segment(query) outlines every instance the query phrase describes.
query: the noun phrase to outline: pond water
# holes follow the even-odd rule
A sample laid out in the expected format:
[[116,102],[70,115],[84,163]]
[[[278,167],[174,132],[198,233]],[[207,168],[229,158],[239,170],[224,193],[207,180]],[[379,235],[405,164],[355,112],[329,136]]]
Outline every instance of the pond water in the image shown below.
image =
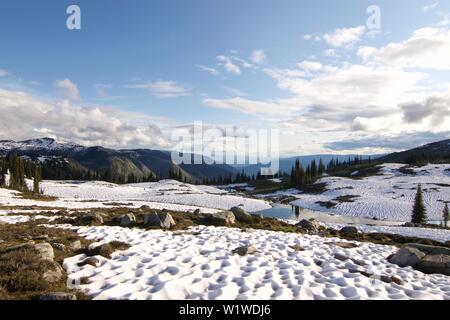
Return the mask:
[[370,225],[383,225],[385,226],[400,225],[400,222],[381,220],[375,220],[371,218],[363,217],[346,216],[327,213],[318,211],[314,211],[295,206],[286,205],[276,204],[272,204],[272,208],[256,212],[256,214],[260,214],[266,217],[273,218],[297,220],[308,219],[313,219],[317,221],[325,223]]

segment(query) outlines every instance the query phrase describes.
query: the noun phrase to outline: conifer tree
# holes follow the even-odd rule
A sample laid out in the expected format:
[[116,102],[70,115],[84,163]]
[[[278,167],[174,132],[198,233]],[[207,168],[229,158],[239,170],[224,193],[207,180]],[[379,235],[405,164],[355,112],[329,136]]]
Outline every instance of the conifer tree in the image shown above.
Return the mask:
[[427,222],[427,215],[426,210],[423,199],[423,194],[421,185],[419,184],[417,188],[417,192],[415,197],[415,201],[412,214],[412,223],[422,224]]
[[447,203],[446,202],[443,213],[444,227],[447,227],[448,225],[448,223],[450,216],[449,208]]
[[40,189],[39,187],[41,179],[41,175],[39,167],[36,165],[34,166],[33,181],[33,193],[40,193]]

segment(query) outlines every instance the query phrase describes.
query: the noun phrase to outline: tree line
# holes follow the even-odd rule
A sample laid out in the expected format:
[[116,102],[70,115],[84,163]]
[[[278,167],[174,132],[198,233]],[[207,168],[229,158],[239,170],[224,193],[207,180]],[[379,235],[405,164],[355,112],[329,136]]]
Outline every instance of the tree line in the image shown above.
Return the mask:
[[[6,157],[0,157],[0,187],[4,187],[23,192],[41,193],[40,187],[40,183],[42,179],[42,174],[40,165],[38,163],[31,160],[23,159],[15,154],[11,154]],[[26,183],[26,179],[33,180],[33,184],[31,190]],[[7,179],[8,173],[9,175],[9,179]]]

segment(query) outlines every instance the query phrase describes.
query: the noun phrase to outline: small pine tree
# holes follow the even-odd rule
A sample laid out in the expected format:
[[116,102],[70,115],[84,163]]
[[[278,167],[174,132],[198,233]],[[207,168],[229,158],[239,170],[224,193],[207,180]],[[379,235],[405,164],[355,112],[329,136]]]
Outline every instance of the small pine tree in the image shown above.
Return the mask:
[[41,180],[41,176],[39,168],[36,164],[34,168],[33,179],[33,193],[37,193],[36,194],[40,193],[40,190],[39,185]]
[[426,207],[425,207],[423,199],[423,194],[421,185],[419,183],[417,190],[416,196],[415,197],[415,201],[412,214],[412,223],[414,223],[421,224],[426,223],[427,219]]
[[446,202],[443,213],[444,227],[447,227],[448,225],[448,223],[450,216],[449,208],[447,203]]

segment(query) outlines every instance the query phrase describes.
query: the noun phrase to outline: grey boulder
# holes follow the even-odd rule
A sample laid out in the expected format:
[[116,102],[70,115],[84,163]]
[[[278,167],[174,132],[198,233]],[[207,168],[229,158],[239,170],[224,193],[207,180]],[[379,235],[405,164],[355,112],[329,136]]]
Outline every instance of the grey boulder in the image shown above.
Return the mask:
[[242,222],[252,222],[252,216],[240,207],[234,207],[229,210],[234,214],[234,215],[237,221]]
[[160,213],[152,212],[154,213],[145,214],[144,217],[144,225],[146,226],[150,226],[159,227],[165,229],[169,229],[172,227],[176,225],[176,224],[173,218],[170,214],[171,213],[164,212]]
[[405,267],[409,266],[417,270],[427,274],[442,274],[450,276],[450,249],[445,247],[434,246],[418,244],[406,244],[393,255],[388,261],[401,267]]

